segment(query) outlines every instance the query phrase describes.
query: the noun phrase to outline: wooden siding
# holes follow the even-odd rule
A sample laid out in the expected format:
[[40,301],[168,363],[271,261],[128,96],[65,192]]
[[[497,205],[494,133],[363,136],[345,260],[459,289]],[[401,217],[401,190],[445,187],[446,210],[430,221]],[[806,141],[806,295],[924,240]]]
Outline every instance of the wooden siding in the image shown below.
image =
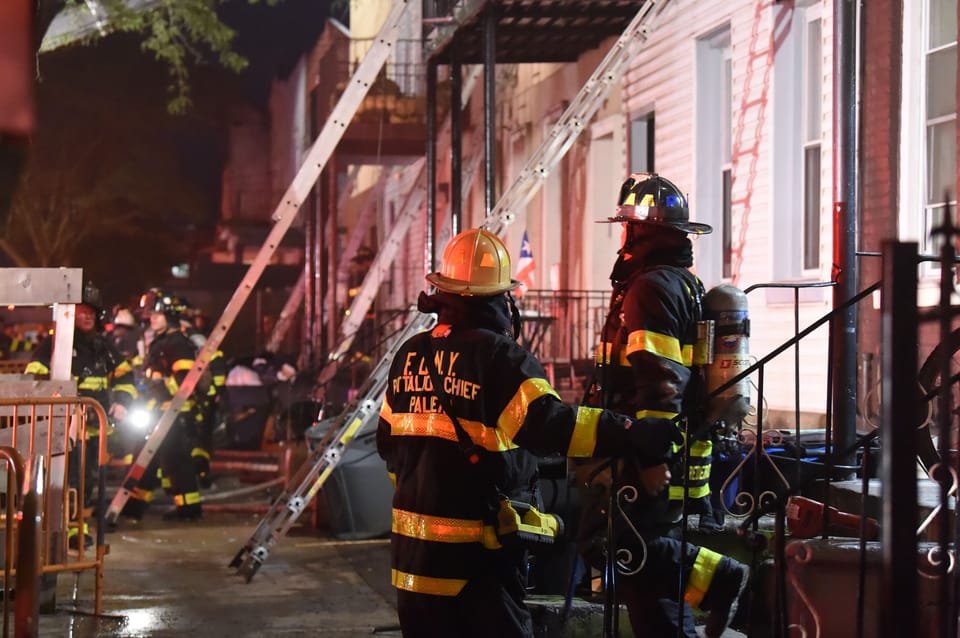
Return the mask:
[[[785,5],[777,6],[768,0],[678,2],[667,22],[651,32],[648,43],[634,61],[624,83],[625,104],[627,113],[653,105],[656,121],[656,169],[689,192],[692,219],[698,218],[696,183],[698,171],[720,169],[695,158],[697,127],[696,40],[725,26],[729,28],[732,66],[733,140],[740,134],[742,148],[751,145],[756,134],[760,136],[759,154],[754,167],[749,154],[734,159],[734,199],[743,198],[750,186],[749,209],[734,207],[733,240],[745,239],[737,286],[743,288],[772,280],[772,207],[775,203],[771,179],[773,104],[772,68],[768,76],[765,64],[754,64],[750,95],[745,95],[751,43],[755,42],[754,55],[768,51],[776,12],[788,10]],[[824,266],[821,278],[829,277],[831,234],[831,88],[832,48],[831,5],[825,1],[823,11],[823,94],[821,180],[821,262]],[[794,335],[794,304],[771,302],[763,289],[752,292],[748,299],[752,325],[750,351],[759,359]],[[804,412],[822,412],[826,403],[827,331],[823,328],[806,339],[801,346],[800,367],[801,388],[800,409]],[[794,410],[794,353],[791,349],[769,364],[764,380],[767,410]],[[799,310],[801,330],[829,310],[831,295],[826,291],[819,301],[804,302]],[[765,78],[768,83],[767,102],[763,108],[750,108],[741,116],[741,105],[759,97]],[[697,242],[720,242],[718,228],[713,235],[698,238]],[[764,5],[756,24],[758,1]],[[721,281],[705,281],[709,288]]]

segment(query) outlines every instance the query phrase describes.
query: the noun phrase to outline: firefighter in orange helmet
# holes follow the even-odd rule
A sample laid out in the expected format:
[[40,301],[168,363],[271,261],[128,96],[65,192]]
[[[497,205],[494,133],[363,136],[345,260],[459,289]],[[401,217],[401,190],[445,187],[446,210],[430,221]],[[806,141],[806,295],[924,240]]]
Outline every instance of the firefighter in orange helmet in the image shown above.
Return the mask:
[[[690,433],[701,430],[705,393],[692,357],[704,288],[692,271],[693,247],[688,235],[710,234],[711,226],[690,221],[687,199],[674,183],[656,174],[631,174],[623,184],[615,215],[603,221],[625,224],[624,242],[612,272],[613,294],[598,353],[595,391],[590,392],[590,405],[609,408],[636,418],[652,414],[675,419],[679,430],[680,414],[691,420]],[[682,500],[687,500],[687,511],[710,517],[711,440],[706,437],[690,442],[688,452],[675,455],[670,489],[653,497],[640,497],[628,502],[617,501],[625,516],[613,518],[613,541],[618,557],[621,552],[636,559],[618,569],[616,591],[619,601],[626,604],[636,637],[696,636],[691,606],[709,612],[705,634],[709,638],[719,637],[733,619],[748,581],[748,567],[709,549],[682,542],[680,528]],[[608,504],[610,488],[620,498],[620,487],[643,481],[642,470],[625,464],[616,482],[609,474],[596,474],[583,467],[577,473],[582,476],[593,476],[593,504],[588,498],[579,530],[582,550],[595,565],[603,562],[600,553],[611,554],[607,515],[599,512]],[[678,601],[679,578],[686,584],[683,601]]]
[[532,619],[524,604],[523,547],[516,544],[517,509],[540,510],[536,455],[561,454],[573,457],[631,455],[655,470],[650,492],[664,490],[670,478],[665,458],[680,439],[672,421],[652,418],[643,423],[607,410],[565,405],[547,381],[542,365],[515,341],[520,323],[509,293],[519,284],[510,278],[510,258],[499,237],[477,228],[455,236],[445,249],[440,270],[426,276],[437,292],[419,296],[418,309],[439,315],[435,329],[414,336],[401,346],[392,363],[377,434],[378,449],[395,483],[392,520],[392,581],[397,590],[398,611],[403,636],[533,637]]

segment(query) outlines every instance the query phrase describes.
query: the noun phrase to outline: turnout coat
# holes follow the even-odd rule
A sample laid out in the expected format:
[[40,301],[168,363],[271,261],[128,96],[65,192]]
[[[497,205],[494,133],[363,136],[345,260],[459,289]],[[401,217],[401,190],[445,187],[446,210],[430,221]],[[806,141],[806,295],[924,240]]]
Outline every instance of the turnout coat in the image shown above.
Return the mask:
[[[398,589],[438,596],[456,596],[471,579],[482,577],[509,557],[496,532],[496,515],[500,499],[534,493],[538,456],[561,454],[574,457],[615,456],[630,447],[625,426],[627,418],[605,410],[565,405],[550,385],[538,360],[508,336],[487,328],[439,325],[432,331],[414,336],[401,347],[391,366],[377,434],[378,448],[395,483],[392,519],[392,582]],[[444,406],[449,404],[471,443],[464,445]],[[441,384],[442,397],[434,387],[433,377]]]

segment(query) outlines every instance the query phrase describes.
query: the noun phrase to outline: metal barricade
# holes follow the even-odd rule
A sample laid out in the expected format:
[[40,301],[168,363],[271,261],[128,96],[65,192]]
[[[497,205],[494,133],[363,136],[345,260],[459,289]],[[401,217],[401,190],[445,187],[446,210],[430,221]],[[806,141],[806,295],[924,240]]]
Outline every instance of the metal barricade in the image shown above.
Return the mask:
[[[22,457],[14,448],[3,446],[0,449],[0,460],[6,465],[5,479],[7,485],[15,486],[18,490],[14,492],[6,492],[3,511],[3,531],[4,535],[3,550],[3,592],[11,591],[13,587],[15,548],[14,540],[17,522],[17,507],[21,500],[21,489],[25,473]],[[4,637],[8,636],[10,631],[11,597],[4,595],[2,601],[3,628],[1,633]]]
[[[62,572],[73,572],[79,577],[83,571],[94,571],[94,614],[102,613],[102,587],[104,558],[107,553],[102,516],[106,508],[105,484],[107,455],[106,433],[110,425],[103,408],[97,401],[87,398],[33,397],[29,398],[0,398],[0,460],[4,460],[4,450],[29,460],[30,475],[26,476],[22,468],[17,468],[19,481],[13,479],[9,468],[0,492],[6,496],[7,506],[4,551],[4,591],[10,591],[9,577],[15,578],[17,622],[32,622],[36,629],[36,610],[45,594],[43,587],[55,586],[56,575]],[[94,496],[89,481],[96,481],[96,508],[97,516],[95,545],[88,548],[85,542],[88,525],[88,494]],[[18,516],[11,515],[10,509],[17,500],[19,508]],[[34,635],[28,631],[22,634],[18,624],[17,635]],[[88,426],[94,439],[88,441]],[[8,596],[4,596],[5,613]],[[16,556],[16,567],[10,564]]]

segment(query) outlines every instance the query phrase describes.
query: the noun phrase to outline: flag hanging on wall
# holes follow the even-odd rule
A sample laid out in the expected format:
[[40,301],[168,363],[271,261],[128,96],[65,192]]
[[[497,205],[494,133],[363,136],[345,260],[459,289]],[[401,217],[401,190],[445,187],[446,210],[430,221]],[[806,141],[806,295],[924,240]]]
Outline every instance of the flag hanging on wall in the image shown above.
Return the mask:
[[533,288],[535,281],[535,263],[529,243],[527,231],[525,230],[523,236],[519,256],[517,263],[516,278],[521,284],[517,290],[516,295],[519,299],[529,289]]

